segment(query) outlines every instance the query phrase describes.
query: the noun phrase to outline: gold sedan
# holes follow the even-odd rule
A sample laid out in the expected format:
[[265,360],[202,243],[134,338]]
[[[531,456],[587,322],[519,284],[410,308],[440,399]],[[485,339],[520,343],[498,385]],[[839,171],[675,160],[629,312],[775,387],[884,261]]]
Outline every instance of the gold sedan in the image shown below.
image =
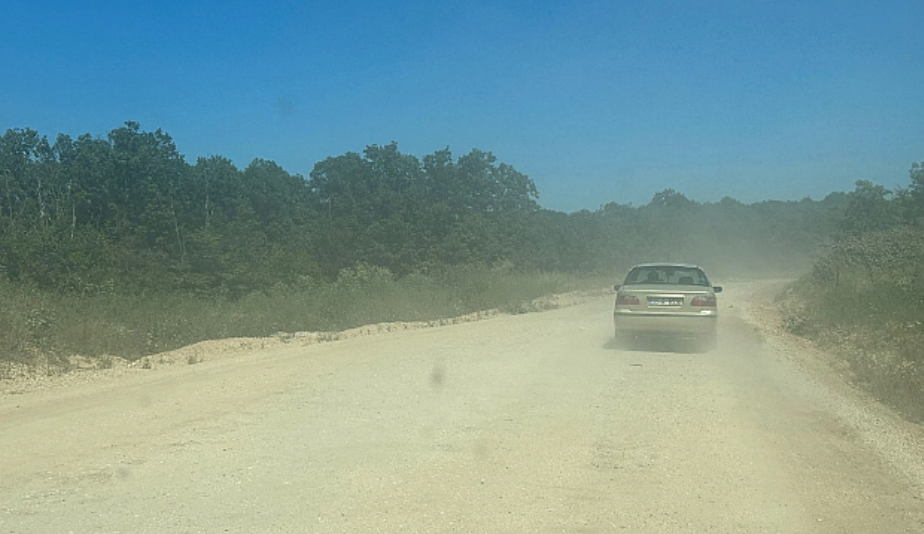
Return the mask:
[[721,287],[711,285],[704,271],[698,265],[682,264],[653,263],[637,265],[631,269],[623,284],[615,286],[617,294],[614,313],[614,323],[617,342],[621,344],[643,338],[688,340],[695,344],[691,346],[694,350],[708,349],[715,345],[718,312],[716,294],[722,291]]

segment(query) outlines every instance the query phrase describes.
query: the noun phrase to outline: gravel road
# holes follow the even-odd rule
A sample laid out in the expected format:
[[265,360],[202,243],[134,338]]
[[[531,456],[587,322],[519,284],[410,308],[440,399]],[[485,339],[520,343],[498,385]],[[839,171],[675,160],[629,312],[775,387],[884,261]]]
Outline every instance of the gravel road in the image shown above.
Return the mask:
[[722,297],[718,349],[706,354],[617,350],[612,346],[611,297],[556,310],[413,331],[401,331],[306,346],[275,348],[197,364],[135,370],[114,380],[94,380],[0,398],[0,533],[247,533],[480,532],[605,533],[924,533],[924,441],[921,430],[846,385],[816,354],[776,331],[767,297],[777,283],[730,283]]

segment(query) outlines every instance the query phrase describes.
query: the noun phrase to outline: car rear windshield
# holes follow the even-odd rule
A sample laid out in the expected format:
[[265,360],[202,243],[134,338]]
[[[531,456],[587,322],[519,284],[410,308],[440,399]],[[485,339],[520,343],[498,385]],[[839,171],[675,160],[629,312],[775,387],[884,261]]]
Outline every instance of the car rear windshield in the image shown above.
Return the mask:
[[643,266],[632,269],[625,280],[625,285],[650,284],[660,284],[683,285],[709,286],[710,284],[705,274],[700,269],[693,267],[657,266]]

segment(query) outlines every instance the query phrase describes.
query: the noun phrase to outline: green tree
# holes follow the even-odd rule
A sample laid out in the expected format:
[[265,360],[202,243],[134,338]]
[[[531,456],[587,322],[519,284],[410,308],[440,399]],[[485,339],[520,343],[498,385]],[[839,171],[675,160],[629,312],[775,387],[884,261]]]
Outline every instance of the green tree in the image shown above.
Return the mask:
[[656,192],[647,206],[654,207],[676,209],[687,209],[695,207],[696,203],[688,199],[684,194],[669,188]]
[[848,195],[847,203],[841,224],[841,230],[848,235],[858,235],[869,232],[885,230],[896,226],[900,221],[900,214],[896,206],[891,202],[892,192],[883,186],[866,180],[860,180],[856,182],[855,190]]
[[910,170],[910,184],[907,190],[903,192],[902,199],[905,209],[905,217],[908,222],[918,226],[924,227],[924,162],[914,162]]

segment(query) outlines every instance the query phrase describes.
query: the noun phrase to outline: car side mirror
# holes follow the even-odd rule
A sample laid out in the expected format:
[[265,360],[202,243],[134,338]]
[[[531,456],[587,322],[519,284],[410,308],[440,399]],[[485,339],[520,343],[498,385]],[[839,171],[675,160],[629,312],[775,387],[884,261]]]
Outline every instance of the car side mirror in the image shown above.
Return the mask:
[[723,290],[724,289],[720,286],[715,286],[714,285],[713,290],[715,293],[721,293]]
[[619,284],[617,284],[613,286],[613,287],[615,291],[619,291],[622,286]]

